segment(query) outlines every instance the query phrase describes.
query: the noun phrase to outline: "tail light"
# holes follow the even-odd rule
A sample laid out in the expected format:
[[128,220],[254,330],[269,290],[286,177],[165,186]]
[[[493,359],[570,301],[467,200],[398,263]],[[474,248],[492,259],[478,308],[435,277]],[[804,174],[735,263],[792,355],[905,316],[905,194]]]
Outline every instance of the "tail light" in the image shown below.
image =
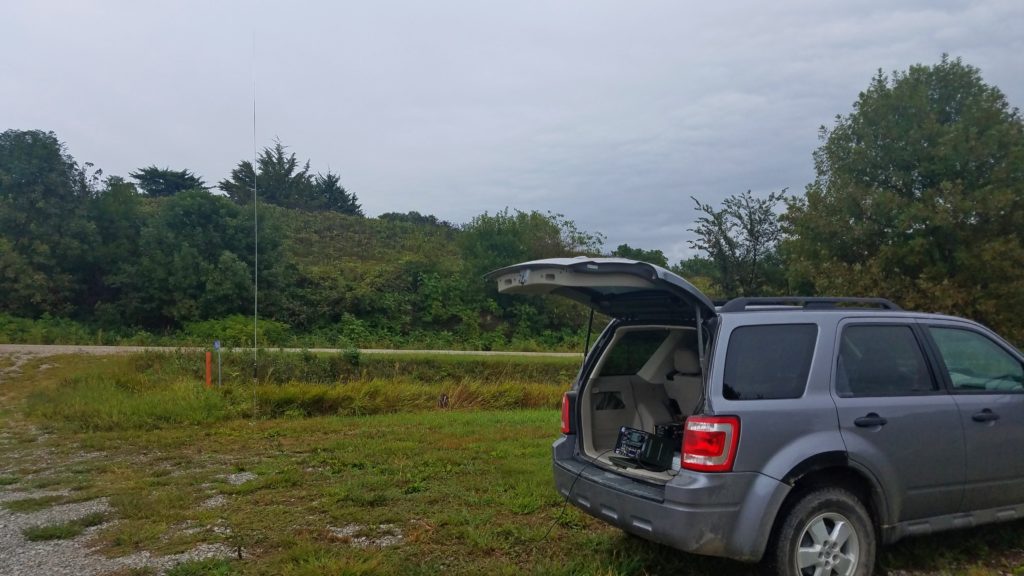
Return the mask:
[[571,401],[568,393],[565,393],[562,398],[561,417],[561,432],[564,434],[572,434],[570,419]]
[[736,454],[740,431],[740,423],[737,416],[692,416],[686,419],[683,436],[683,445],[681,461],[682,467],[689,470],[705,472],[723,472],[732,470]]

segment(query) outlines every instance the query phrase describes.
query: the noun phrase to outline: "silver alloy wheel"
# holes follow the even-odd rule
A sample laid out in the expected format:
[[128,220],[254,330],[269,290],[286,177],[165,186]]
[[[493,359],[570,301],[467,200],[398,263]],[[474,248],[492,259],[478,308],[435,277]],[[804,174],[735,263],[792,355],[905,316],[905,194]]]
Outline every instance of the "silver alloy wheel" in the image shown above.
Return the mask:
[[796,542],[795,567],[798,574],[810,576],[851,576],[857,571],[860,555],[860,544],[858,535],[849,519],[842,515],[834,512],[825,512],[814,517],[804,525]]

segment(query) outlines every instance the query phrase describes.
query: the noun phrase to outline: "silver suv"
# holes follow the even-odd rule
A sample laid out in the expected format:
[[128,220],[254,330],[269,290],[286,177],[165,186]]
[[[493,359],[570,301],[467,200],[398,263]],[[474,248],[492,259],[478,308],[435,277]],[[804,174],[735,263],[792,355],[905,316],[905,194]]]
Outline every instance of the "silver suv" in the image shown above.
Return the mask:
[[555,294],[581,302],[612,319],[588,355],[562,406],[562,436],[553,445],[554,475],[558,491],[580,510],[633,534],[689,552],[763,563],[773,574],[866,575],[872,573],[878,543],[891,543],[903,537],[1022,518],[1024,506],[1024,355],[998,336],[976,322],[954,317],[904,311],[887,300],[840,298],[740,298],[718,307],[686,280],[658,266],[629,260],[604,258],[534,260],[490,273],[505,294]]

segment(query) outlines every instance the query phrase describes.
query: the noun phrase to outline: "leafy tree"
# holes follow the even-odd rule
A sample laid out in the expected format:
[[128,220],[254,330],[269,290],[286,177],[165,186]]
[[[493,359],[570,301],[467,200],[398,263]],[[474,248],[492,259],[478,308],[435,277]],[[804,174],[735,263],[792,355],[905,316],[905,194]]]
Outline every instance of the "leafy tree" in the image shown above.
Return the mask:
[[587,254],[598,254],[605,237],[600,234],[592,234],[579,230],[574,222],[559,214],[511,210],[507,208],[493,214],[483,213],[462,228],[460,247],[468,265],[478,276],[500,267],[527,260]]
[[669,269],[683,277],[703,292],[711,297],[720,297],[720,287],[716,286],[714,279],[719,273],[714,261],[709,258],[698,256],[691,256],[691,257],[680,261]]
[[130,173],[130,176],[138,182],[138,186],[149,196],[161,197],[173,195],[185,190],[200,189],[208,189],[203,179],[187,170],[172,170],[166,167],[161,169],[153,165]]
[[212,317],[245,312],[251,309],[252,295],[252,228],[248,213],[226,199],[200,190],[188,190],[163,200],[145,223],[139,238],[140,257],[111,280],[121,292],[120,307],[132,322],[149,328],[163,328]]
[[755,198],[750,191],[725,198],[720,209],[693,199],[700,214],[696,221],[696,227],[689,231],[696,233],[697,239],[689,241],[690,247],[704,253],[714,266],[713,281],[724,297],[763,295],[777,292],[783,288],[782,270],[778,247],[782,235],[780,221],[776,209],[780,201],[784,201],[786,191],[770,192],[766,198]]
[[0,310],[31,317],[46,313],[67,315],[73,313],[84,296],[85,278],[92,262],[95,230],[86,213],[86,206],[94,190],[99,173],[87,174],[91,165],[79,166],[53,132],[8,130],[0,134],[0,278]]
[[364,216],[362,209],[355,194],[347,192],[340,184],[340,176],[329,171],[325,174],[317,174],[312,180],[312,197],[309,207],[321,210],[333,211],[356,216]]
[[110,281],[120,276],[140,258],[138,243],[144,217],[142,200],[134,184],[112,175],[106,181],[104,186],[88,204],[88,217],[95,227],[97,241],[93,248],[94,265],[90,269],[87,280],[89,289],[86,306],[94,310],[101,324],[111,327],[121,326],[124,322],[116,303],[119,298],[119,291]]
[[1020,232],[1024,226],[1024,122],[999,89],[985,83],[977,69],[945,55],[936,66],[912,65],[907,71],[884,75],[880,70],[846,116],[838,116],[832,129],[821,127],[821,146],[814,154],[816,177],[803,199],[792,199],[785,217],[791,238],[785,245],[793,280],[806,290],[826,293],[888,296],[906,307],[949,312],[981,319],[1017,341],[1024,338],[1024,323],[1016,312],[1024,307],[1024,245]]
[[476,217],[462,228],[459,245],[468,278],[467,290],[476,295],[474,302],[482,315],[484,324],[490,323],[492,313],[510,322],[514,337],[524,338],[547,331],[569,327],[576,331],[583,324],[585,316],[579,306],[556,299],[515,299],[496,294],[494,283],[483,284],[482,276],[491,270],[524,261],[544,258],[600,254],[604,236],[599,233],[590,233],[580,230],[575,223],[560,214],[519,211],[506,209],[492,214],[485,213]]
[[689,258],[682,260],[671,268],[674,272],[686,278],[702,276],[710,278],[715,276],[717,269],[714,262],[709,258],[698,256],[693,256]]
[[612,252],[611,256],[642,261],[665,267],[669,264],[662,250],[647,250],[631,247],[627,244],[621,244]]
[[40,309],[47,311],[54,309],[53,303],[45,301],[42,297],[52,292],[53,280],[42,271],[34,267],[32,262],[17,250],[12,240],[0,234],[0,290],[4,294],[2,310],[22,317],[33,317],[40,313]]

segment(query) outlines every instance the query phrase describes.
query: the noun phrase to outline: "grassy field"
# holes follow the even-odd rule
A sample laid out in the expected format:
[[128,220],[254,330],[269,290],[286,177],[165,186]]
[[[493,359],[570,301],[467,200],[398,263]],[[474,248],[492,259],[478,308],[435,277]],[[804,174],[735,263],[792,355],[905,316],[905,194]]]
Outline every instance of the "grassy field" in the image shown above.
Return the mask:
[[[309,385],[285,379],[256,388],[256,413],[252,411],[253,388],[238,380],[218,390],[203,390],[192,360],[182,356],[148,354],[129,357],[62,357],[31,360],[20,377],[4,376],[0,388],[0,490],[46,494],[4,502],[6,509],[28,511],[106,497],[112,511],[68,525],[40,526],[26,538],[63,539],[83,531],[103,555],[114,557],[146,550],[158,557],[185,552],[201,544],[220,544],[234,554],[182,563],[166,573],[181,574],[749,574],[754,567],[729,561],[689,555],[630,537],[563,505],[552,487],[549,446],[558,433],[557,400],[570,381],[575,361],[559,359],[450,359],[442,373],[409,365],[367,367]],[[883,551],[880,566],[894,573],[1024,574],[1024,524],[1015,523],[935,537],[911,539]],[[120,574],[153,574],[155,570],[137,567]],[[440,393],[449,396],[448,408],[437,407]]]

